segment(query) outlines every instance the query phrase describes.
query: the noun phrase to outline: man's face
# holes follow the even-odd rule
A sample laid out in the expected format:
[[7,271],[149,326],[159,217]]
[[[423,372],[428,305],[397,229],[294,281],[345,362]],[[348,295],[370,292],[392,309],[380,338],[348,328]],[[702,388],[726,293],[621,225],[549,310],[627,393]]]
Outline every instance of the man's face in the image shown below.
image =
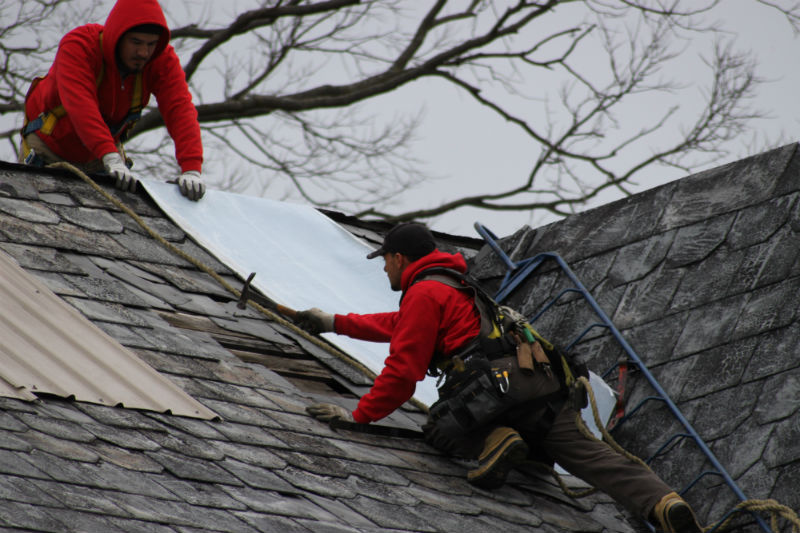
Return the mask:
[[137,72],[143,69],[152,56],[159,41],[159,36],[154,34],[137,32],[127,32],[122,37],[119,43],[118,48],[119,59],[124,67],[131,72]]
[[401,291],[401,280],[403,271],[408,263],[406,259],[402,254],[396,253],[388,253],[384,255],[384,271],[386,272],[392,291]]

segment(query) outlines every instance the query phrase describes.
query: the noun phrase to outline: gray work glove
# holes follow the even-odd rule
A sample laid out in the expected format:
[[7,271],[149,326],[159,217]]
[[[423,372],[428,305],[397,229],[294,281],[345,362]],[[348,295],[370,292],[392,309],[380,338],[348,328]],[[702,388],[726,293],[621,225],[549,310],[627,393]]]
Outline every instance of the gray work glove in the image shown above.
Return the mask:
[[308,331],[315,334],[334,331],[334,315],[323,311],[317,308],[312,308],[307,310],[301,311],[296,314],[295,321],[299,326]]
[[334,404],[324,403],[317,403],[307,407],[306,410],[310,415],[319,420],[326,422],[337,418],[345,421],[354,422],[351,412],[345,408]]
[[102,158],[102,162],[107,173],[116,180],[116,187],[121,190],[126,191],[135,192],[138,180],[131,172],[118,152],[106,153]]
[[203,197],[206,189],[204,182],[202,180],[200,172],[192,170],[182,173],[177,180],[177,184],[181,192],[181,194],[191,200],[196,201]]

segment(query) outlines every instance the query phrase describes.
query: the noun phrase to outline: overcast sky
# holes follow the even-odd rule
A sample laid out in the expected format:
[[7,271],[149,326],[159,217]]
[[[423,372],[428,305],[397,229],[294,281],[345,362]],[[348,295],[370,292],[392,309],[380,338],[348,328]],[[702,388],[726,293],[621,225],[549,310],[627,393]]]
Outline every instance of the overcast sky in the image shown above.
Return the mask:
[[[374,100],[374,108],[378,113],[416,112],[422,109],[424,119],[415,144],[416,157],[427,162],[425,170],[442,178],[430,181],[414,191],[398,197],[395,212],[435,206],[446,194],[454,198],[453,191],[485,192],[497,184],[520,182],[539,153],[514,126],[506,123],[475,103],[471,98],[439,82],[424,81],[414,83]],[[769,112],[772,118],[755,122],[752,133],[729,147],[732,153],[723,163],[738,159],[747,153],[754,138],[762,146],[777,147],[783,142],[792,142],[800,138],[800,104],[797,97],[800,75],[797,67],[800,43],[788,24],[776,13],[752,0],[725,0],[711,18],[720,19],[735,35],[736,45],[742,49],[753,49],[758,55],[760,76],[769,80],[761,89],[754,105]],[[508,235],[525,224],[536,226],[555,220],[552,215],[485,211],[464,208],[432,220],[431,225],[436,229],[450,233],[476,236],[471,224],[478,219],[499,235]],[[700,76],[700,56],[710,53],[712,41],[698,37],[683,53],[686,67],[678,74],[691,81]],[[645,173],[635,190],[643,190],[682,177],[683,172],[659,167]],[[204,6],[231,12],[232,4],[209,3],[202,0],[186,0],[171,5],[172,1],[163,3],[173,16],[179,16],[181,8],[197,10]],[[96,3],[97,22],[102,22],[113,4],[111,0]],[[620,199],[622,193],[611,191],[596,200],[593,205]],[[634,112],[656,114],[661,110],[657,101]],[[224,171],[224,166],[206,165],[210,172]],[[543,80],[532,79],[528,82],[534,87]],[[207,153],[207,158],[221,158],[220,154]],[[691,94],[685,103],[688,110],[692,98]]]
[[[449,180],[433,182],[417,191],[405,204],[408,209],[415,208],[415,203],[427,204],[442,187],[469,187],[494,181],[510,181],[515,176],[525,175],[532,156],[530,146],[518,131],[474,104],[468,97],[453,90],[443,91],[434,102],[429,100],[426,87],[418,86],[398,91],[397,98],[412,106],[424,102],[427,119],[420,148],[438,175],[451,175]],[[755,122],[752,135],[731,146],[732,154],[723,163],[737,160],[747,153],[753,138],[762,146],[776,147],[785,142],[800,141],[800,68],[800,42],[789,25],[780,16],[750,0],[724,0],[723,9],[715,14],[715,18],[724,16],[725,25],[735,31],[735,42],[738,47],[755,50],[759,57],[758,74],[769,81],[762,86],[754,106],[770,112],[771,118]],[[476,236],[471,224],[477,219],[500,236],[510,234],[526,223],[534,227],[556,220],[554,215],[482,211],[466,208],[437,218],[432,225],[441,231]],[[683,52],[687,60],[686,78],[701,74],[699,57],[709,51],[711,42],[699,39]],[[662,167],[653,167],[635,190],[644,190],[684,176],[683,172]],[[600,205],[623,197],[618,191],[610,191],[592,204]]]

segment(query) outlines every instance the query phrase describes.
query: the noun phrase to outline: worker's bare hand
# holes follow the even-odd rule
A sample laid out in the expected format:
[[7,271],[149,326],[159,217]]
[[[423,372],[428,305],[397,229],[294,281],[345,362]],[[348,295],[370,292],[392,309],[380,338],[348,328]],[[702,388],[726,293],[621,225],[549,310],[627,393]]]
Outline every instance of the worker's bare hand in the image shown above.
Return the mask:
[[306,410],[310,415],[319,420],[326,422],[336,418],[346,421],[354,421],[351,412],[345,408],[334,404],[324,403],[317,403],[307,407]]
[[324,332],[334,332],[334,315],[323,311],[317,308],[310,309],[298,312],[295,318],[295,322],[302,328],[312,333],[316,334]]

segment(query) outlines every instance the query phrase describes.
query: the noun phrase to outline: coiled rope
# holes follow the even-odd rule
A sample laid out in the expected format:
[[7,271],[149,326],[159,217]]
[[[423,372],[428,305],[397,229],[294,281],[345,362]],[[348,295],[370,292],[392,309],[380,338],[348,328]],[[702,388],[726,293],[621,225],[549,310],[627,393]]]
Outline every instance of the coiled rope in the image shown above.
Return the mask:
[[[703,531],[723,531],[735,528],[733,522],[737,515],[745,512],[769,515],[773,533],[780,532],[780,519],[789,523],[791,533],[800,533],[800,519],[795,511],[773,499],[750,499],[737,504],[727,517],[713,525],[705,527]],[[586,390],[596,426],[600,429],[604,441],[616,451],[630,460],[650,469],[649,465],[638,457],[624,449],[609,433],[600,417],[594,393],[589,380],[583,376],[577,380]],[[551,472],[565,493],[574,498],[584,497],[596,491],[595,488],[575,492],[569,489],[555,470],[550,468]],[[583,435],[592,440],[599,440],[588,428],[579,413],[576,417],[576,424]]]
[[[58,168],[67,170],[79,177],[112,204],[132,218],[145,232],[169,251],[185,260],[210,276],[237,299],[241,297],[241,291],[234,287],[215,271],[203,262],[187,253],[168,241],[152,228],[137,214],[120,200],[109,193],[84,172],[75,166],[64,161],[47,164],[47,168]],[[263,314],[271,320],[289,329],[309,342],[328,353],[361,371],[371,379],[375,380],[376,374],[366,366],[322,340],[317,336],[312,335],[280,315],[254,301],[248,299],[247,304]],[[426,405],[413,398],[408,401],[427,414],[428,409]]]

